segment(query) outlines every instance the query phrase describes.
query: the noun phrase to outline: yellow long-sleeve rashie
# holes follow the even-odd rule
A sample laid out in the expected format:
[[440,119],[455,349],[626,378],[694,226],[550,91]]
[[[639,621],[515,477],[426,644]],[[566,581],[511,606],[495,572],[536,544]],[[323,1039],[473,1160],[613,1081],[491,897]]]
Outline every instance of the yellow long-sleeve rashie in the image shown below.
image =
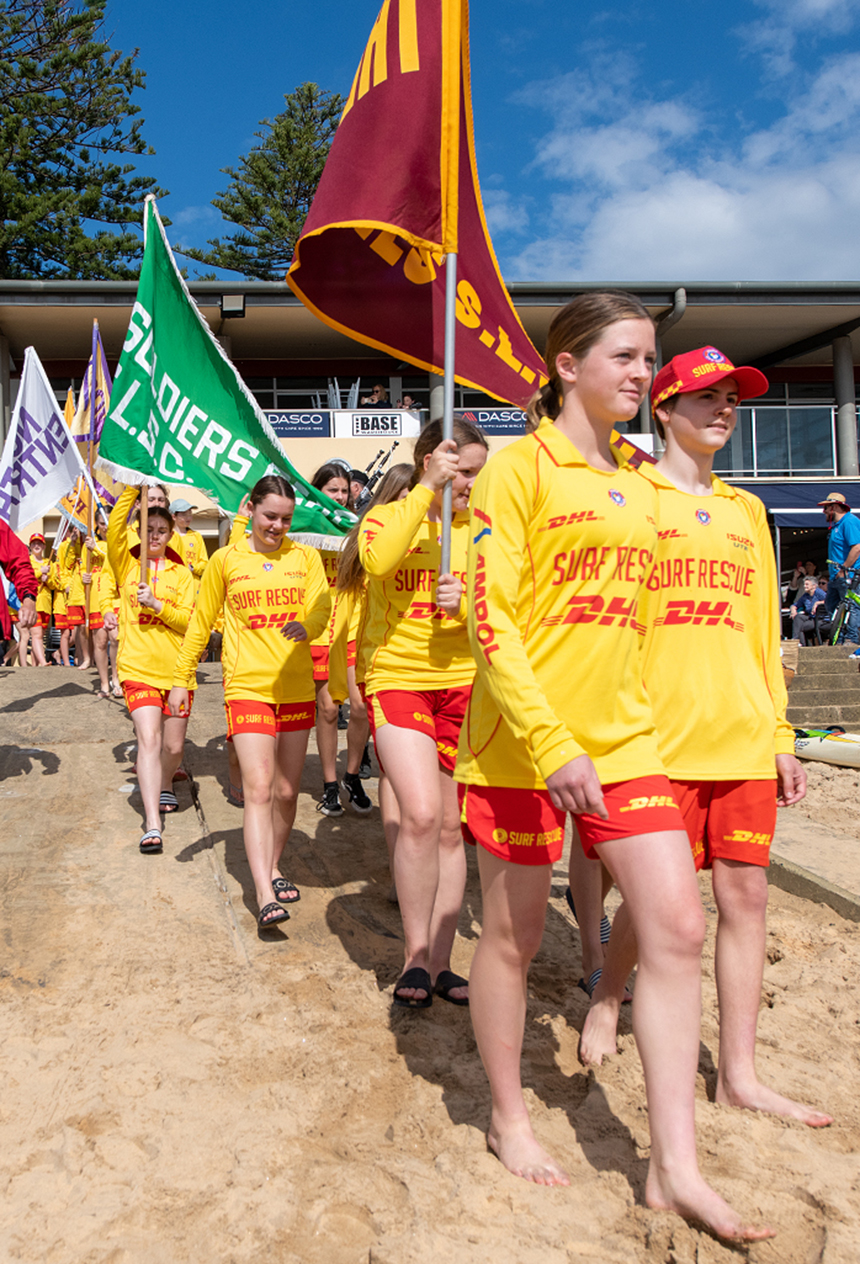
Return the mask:
[[[339,556],[339,551],[317,550],[323,567],[329,589],[330,599],[334,602]],[[320,635],[311,643],[315,646],[330,646],[333,628],[330,620]]]
[[[415,690],[452,688],[470,684],[475,676],[475,665],[467,635],[464,600],[456,617],[445,614],[436,606],[435,591],[441,564],[441,524],[426,518],[434,492],[418,484],[404,500],[381,506],[365,516],[359,535],[359,555],[367,576],[367,617],[364,631],[366,688],[369,695],[385,690]],[[465,584],[469,525],[468,513],[454,514],[451,547],[451,573]]]
[[460,741],[455,779],[472,784],[534,788],[569,761],[587,752],[604,785],[663,772],[650,708],[641,680],[635,615],[640,589],[651,563],[656,542],[656,491],[615,453],[620,468],[609,473],[590,467],[555,425],[546,424],[493,457],[477,479],[471,495],[472,520],[469,556],[469,634],[479,667]]
[[[199,657],[220,610],[224,610],[222,665],[225,700],[255,700],[272,704],[313,701],[315,694],[309,644],[327,628],[331,607],[328,584],[317,551],[286,538],[278,550],[267,554],[253,551],[245,539],[215,551],[201,581],[196,608],[176,665],[173,684],[184,688],[191,685]],[[286,640],[280,632],[286,623],[296,621],[303,623],[309,639],[301,642]]]
[[[47,558],[39,559],[31,552],[30,560],[38,586],[36,601],[36,612],[51,615],[53,594],[59,583],[59,572],[57,566]],[[47,566],[47,573],[43,576],[43,566]]]
[[660,753],[669,775],[680,780],[763,780],[775,778],[775,753],[794,753],[794,733],[785,718],[787,696],[779,654],[780,634],[776,566],[764,506],[757,497],[712,478],[713,495],[702,497],[679,491],[657,469],[642,467],[639,473],[657,489],[659,543],[640,599],[640,622],[643,626],[643,675],[658,732]]
[[190,528],[183,534],[175,530],[170,543],[178,543],[178,551],[196,579],[201,579],[208,563],[208,555],[204,539],[199,532]]
[[67,540],[61,543],[58,552],[58,563],[60,584],[65,596],[67,606],[85,606],[84,586],[81,578],[82,568],[82,544]]
[[120,596],[120,635],[117,665],[119,679],[147,684],[162,690],[170,688],[173,682],[174,666],[194,605],[194,581],[190,571],[170,549],[164,559],[150,561],[148,581],[153,594],[164,605],[160,613],[138,604],[138,586],[141,581],[139,542],[130,549],[127,519],[138,489],[128,486],[118,499],[110,515],[107,537],[108,558]]

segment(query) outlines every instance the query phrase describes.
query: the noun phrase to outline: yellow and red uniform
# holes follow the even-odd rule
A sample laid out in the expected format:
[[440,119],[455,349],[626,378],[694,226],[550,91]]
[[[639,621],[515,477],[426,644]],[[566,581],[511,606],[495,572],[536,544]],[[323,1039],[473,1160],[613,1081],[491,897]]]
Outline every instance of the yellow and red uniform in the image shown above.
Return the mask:
[[136,487],[129,487],[120,496],[110,515],[107,539],[108,558],[120,596],[120,638],[117,659],[117,673],[121,683],[132,682],[136,685],[149,686],[161,692],[169,690],[173,682],[174,666],[194,605],[194,580],[178,556],[169,547],[165,558],[150,560],[148,582],[153,594],[163,605],[160,613],[138,604],[138,589],[141,579],[139,543],[130,547],[127,517],[137,492]]
[[[688,788],[697,782],[769,782],[764,798],[755,796],[734,815],[736,828],[717,828],[713,854],[765,864],[776,813],[775,754],[794,752],[794,732],[785,719],[787,696],[779,653],[780,635],[776,567],[764,507],[759,499],[712,476],[712,496],[699,496],[680,491],[659,470],[643,466],[639,472],[657,491],[659,542],[640,600],[640,621],[643,627],[643,675],[658,732],[660,754],[680,799],[687,805],[697,863],[705,863],[701,794]],[[722,842],[734,845],[728,854],[720,850]]]
[[[274,553],[255,552],[244,538],[214,552],[201,582],[197,606],[177,660],[173,685],[190,688],[200,654],[222,607],[224,612],[222,663],[224,691],[230,720],[229,704],[254,702],[273,707],[289,704],[312,704],[315,697],[310,644],[327,626],[331,610],[328,585],[317,551],[286,538]],[[302,622],[309,639],[297,642],[285,639],[281,632],[287,622]],[[313,723],[313,705],[304,707]]]
[[81,554],[82,544],[65,539],[58,550],[58,565],[60,582],[65,601],[63,613],[65,617],[64,627],[74,627],[82,625],[85,620],[84,605],[85,601],[84,586],[81,578],[82,568]]
[[[321,634],[310,645],[314,671],[314,679],[318,681],[327,680],[329,675],[329,657],[333,627],[329,621]],[[339,551],[325,550],[320,549],[318,552],[329,589],[330,597],[333,602],[336,585],[339,556]]]
[[[88,624],[90,631],[99,630],[103,625],[103,617],[100,604],[99,595],[100,577],[106,562],[106,544],[97,541],[90,554],[90,568],[91,582],[89,586],[89,598],[88,607],[89,615]],[[82,570],[85,570],[87,563],[87,552],[84,547],[82,558]],[[86,599],[87,585],[83,585],[85,593],[85,610],[88,608]]]
[[[472,537],[469,553],[469,632],[479,668],[461,737],[455,778],[464,784],[463,821],[470,826],[470,795],[481,802],[495,798],[478,787],[507,787],[546,797],[545,779],[576,757],[588,753],[605,788],[633,782],[627,801],[618,803],[618,829],[636,835],[647,814],[656,811],[665,822],[657,828],[681,828],[658,752],[656,731],[641,678],[636,617],[640,588],[648,573],[657,542],[656,491],[616,452],[617,470],[593,469],[556,425],[547,424],[497,454],[479,476],[472,491]],[[531,830],[517,830],[515,849],[507,853],[508,831],[500,822],[489,841],[504,834],[505,856],[526,863],[548,863],[560,855],[564,815],[554,809],[556,824],[552,830],[536,809]],[[651,785],[648,793],[635,793],[635,779],[659,777],[663,788]],[[591,822],[578,816],[584,832]]]
[[183,561],[189,568],[197,581],[202,577],[208,563],[208,555],[204,539],[199,532],[190,528],[183,534],[175,530],[170,541],[174,546],[178,545],[177,551],[181,556]]
[[[49,626],[52,612],[53,594],[59,582],[58,567],[47,557],[40,559],[31,553],[30,560],[38,586],[36,601],[36,608],[38,625],[44,628]],[[47,573],[43,575],[43,569],[46,565]]]
[[[368,700],[368,712],[373,733],[385,722],[417,729],[435,738],[441,764],[453,770],[458,732],[476,670],[465,622],[465,596],[456,615],[449,615],[436,605],[435,592],[441,566],[441,524],[427,517],[435,493],[418,483],[404,499],[375,508],[364,517],[359,534],[359,555],[367,577],[367,608],[360,658]],[[468,513],[458,513],[453,516],[451,543],[451,573],[465,585],[469,527]]]

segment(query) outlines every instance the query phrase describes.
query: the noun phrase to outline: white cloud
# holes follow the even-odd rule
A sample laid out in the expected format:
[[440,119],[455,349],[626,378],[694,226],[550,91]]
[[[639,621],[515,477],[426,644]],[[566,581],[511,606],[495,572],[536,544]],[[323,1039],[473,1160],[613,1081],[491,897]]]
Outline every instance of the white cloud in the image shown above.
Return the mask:
[[188,206],[174,213],[167,211],[173,223],[177,228],[194,226],[221,219],[221,214],[210,205],[194,205]]
[[600,104],[592,111],[588,77],[575,93],[567,92],[569,75],[549,86],[555,114],[554,125],[537,149],[535,164],[556,181],[541,235],[505,265],[505,277],[535,280],[837,280],[860,275],[860,53],[828,60],[773,124],[732,143],[718,121],[695,110],[682,100],[651,101],[625,69],[625,83],[594,85]]
[[765,68],[773,77],[782,78],[796,71],[795,51],[799,37],[814,38],[819,35],[839,34],[849,30],[860,12],[860,0],[755,0],[756,4],[765,11],[765,16],[739,28],[739,34],[747,43],[749,51],[759,53],[763,56]]
[[529,221],[528,211],[522,202],[515,202],[506,191],[498,189],[484,189],[482,191],[482,198],[486,218],[491,237],[503,233],[521,234],[527,230]]

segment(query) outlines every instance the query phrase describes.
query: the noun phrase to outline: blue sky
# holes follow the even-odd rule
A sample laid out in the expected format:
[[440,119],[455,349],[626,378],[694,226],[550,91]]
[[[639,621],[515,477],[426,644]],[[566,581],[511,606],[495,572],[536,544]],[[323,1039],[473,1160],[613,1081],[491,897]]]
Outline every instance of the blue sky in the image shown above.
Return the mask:
[[[604,6],[557,0],[472,0],[470,8],[474,115],[478,166],[491,232],[506,280],[857,280],[860,267],[860,0],[663,0]],[[230,230],[209,202],[227,183],[221,172],[251,148],[259,121],[282,110],[284,94],[306,79],[346,95],[378,8],[377,0],[316,0],[314,4],[185,0],[172,5],[111,0],[108,25],[116,48],[138,48],[148,87],[137,97],[156,156],[138,164],[171,192],[160,208],[173,220],[170,239],[197,246]]]

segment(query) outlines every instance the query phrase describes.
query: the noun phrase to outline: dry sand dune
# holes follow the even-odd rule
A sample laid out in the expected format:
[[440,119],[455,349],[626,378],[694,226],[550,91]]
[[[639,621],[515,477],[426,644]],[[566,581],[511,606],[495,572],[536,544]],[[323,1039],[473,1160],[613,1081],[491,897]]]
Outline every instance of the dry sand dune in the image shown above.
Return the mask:
[[[287,870],[303,895],[286,928],[257,935],[239,812],[227,804],[219,686],[204,684],[192,720],[187,761],[198,783],[198,811],[187,784],[178,787],[182,811],[169,820],[163,857],[138,855],[139,809],[128,757],[132,730],[119,705],[94,700],[82,672],[3,673],[0,772],[3,925],[0,1129],[0,1259],[53,1264],[274,1261],[283,1264],[559,1264],[569,1261],[755,1262],[856,1264],[860,1239],[858,1061],[860,928],[822,907],[774,890],[760,1031],[761,1073],[782,1091],[816,1102],[838,1118],[828,1131],[713,1105],[717,1035],[712,965],[714,912],[707,880],[702,886],[709,926],[698,1100],[700,1160],[708,1178],[746,1214],[773,1222],[780,1236],[747,1249],[731,1247],[673,1217],[642,1206],[649,1141],[641,1069],[625,1013],[619,1055],[594,1074],[576,1058],[587,998],[576,988],[580,947],[564,903],[565,868],[557,866],[544,943],[533,969],[523,1070],[538,1134],[571,1171],[571,1189],[540,1189],[511,1177],[486,1150],[487,1091],[466,1011],[437,1001],[429,1012],[391,1011],[388,992],[402,959],[398,913],[386,898],[389,884],[379,815],[331,822],[314,811],[319,761],[311,755]],[[453,965],[466,974],[479,930],[480,898],[473,859]]]

